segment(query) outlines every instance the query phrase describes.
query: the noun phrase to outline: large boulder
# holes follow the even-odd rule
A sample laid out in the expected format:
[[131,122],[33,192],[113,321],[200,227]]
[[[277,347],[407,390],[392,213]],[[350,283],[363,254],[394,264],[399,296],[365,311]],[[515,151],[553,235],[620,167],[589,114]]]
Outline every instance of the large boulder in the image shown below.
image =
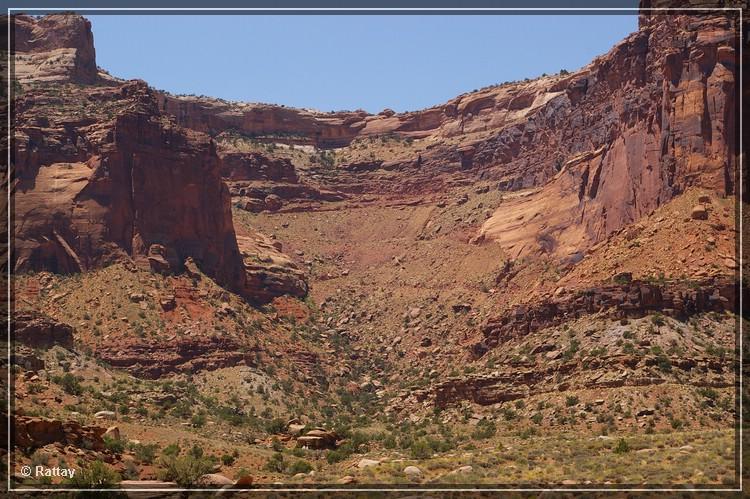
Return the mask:
[[321,428],[317,428],[307,432],[306,434],[297,438],[296,443],[297,447],[312,449],[330,449],[335,448],[337,444],[338,436],[335,432],[326,430]]
[[308,290],[307,277],[294,261],[277,249],[276,242],[267,237],[257,233],[254,237],[247,237],[237,236],[238,243],[245,264],[246,280],[244,294],[259,302],[267,302],[278,296],[288,295],[300,298],[306,296]]
[[74,338],[74,328],[71,326],[39,312],[19,312],[13,315],[12,320],[12,338],[16,341],[32,347],[43,348],[48,348],[54,345],[59,345],[69,349],[73,348]]
[[75,421],[64,421],[50,418],[15,415],[12,419],[14,428],[13,443],[16,447],[28,449],[42,447],[54,443],[60,443],[77,447],[100,451],[104,449],[103,436],[107,430],[103,427],[93,426],[84,426]]

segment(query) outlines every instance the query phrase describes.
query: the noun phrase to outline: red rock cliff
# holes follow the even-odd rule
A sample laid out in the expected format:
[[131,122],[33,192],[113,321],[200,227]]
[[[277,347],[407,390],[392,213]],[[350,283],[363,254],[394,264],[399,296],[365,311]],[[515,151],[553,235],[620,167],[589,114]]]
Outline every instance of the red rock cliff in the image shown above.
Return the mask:
[[14,61],[14,76],[21,81],[35,80],[39,81],[64,80],[90,84],[97,80],[97,68],[91,23],[83,17],[67,14],[53,14],[39,18],[23,15],[12,15],[13,46],[15,50]]
[[[18,102],[18,119],[16,129],[15,246],[14,261],[16,270],[43,269],[65,272],[86,270],[128,255],[146,265],[158,255],[169,265],[169,270],[180,270],[185,259],[191,256],[205,273],[236,290],[244,286],[244,271],[232,224],[229,193],[220,176],[220,165],[211,139],[206,135],[182,128],[159,115],[153,94],[144,82],[130,82],[117,87],[89,88],[71,85],[59,94],[54,87],[23,95]],[[91,114],[96,106],[99,115]]]

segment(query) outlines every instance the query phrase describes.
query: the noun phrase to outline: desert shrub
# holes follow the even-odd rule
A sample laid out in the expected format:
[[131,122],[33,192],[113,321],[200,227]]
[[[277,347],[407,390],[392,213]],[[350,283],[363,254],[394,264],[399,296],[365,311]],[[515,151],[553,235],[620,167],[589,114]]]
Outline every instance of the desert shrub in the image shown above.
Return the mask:
[[396,438],[392,435],[388,435],[383,441],[383,446],[387,449],[395,449],[397,445]]
[[234,451],[236,452],[232,454],[223,454],[221,458],[222,463],[226,466],[231,466],[235,461],[237,457],[235,454],[238,451]]
[[497,430],[494,422],[484,419],[477,424],[475,429],[472,434],[472,438],[477,439],[486,439],[490,438],[495,435]]
[[138,467],[133,460],[126,460],[123,475],[125,479],[130,480],[137,480],[140,475]]
[[712,388],[708,387],[700,387],[696,390],[698,394],[709,399],[714,400],[718,398],[718,392]]
[[283,455],[279,452],[277,452],[272,455],[270,459],[266,462],[265,469],[269,471],[279,473],[283,473],[286,467]]
[[577,405],[579,403],[579,399],[576,395],[572,395],[570,396],[566,396],[566,406],[570,407],[573,406]]
[[191,419],[191,423],[194,427],[198,428],[202,428],[205,425],[206,421],[206,416],[203,414],[194,414]]
[[533,436],[537,435],[537,429],[534,427],[529,427],[519,432],[519,437],[524,440],[525,440]]
[[429,458],[432,454],[432,450],[429,443],[426,439],[423,438],[413,441],[410,448],[411,456],[415,459],[424,459]]
[[161,469],[159,474],[160,480],[173,481],[182,487],[189,487],[196,484],[200,477],[211,472],[213,468],[213,464],[211,460],[201,456],[197,457],[193,451],[183,456],[164,455],[160,460]]
[[658,327],[663,326],[665,323],[664,319],[662,315],[657,313],[651,316],[651,322]]
[[626,440],[624,438],[620,438],[618,442],[613,450],[613,452],[618,454],[622,454],[626,453],[630,451],[630,447]]
[[90,489],[91,488],[114,488],[121,480],[121,476],[110,467],[100,460],[95,460],[91,464],[81,467],[75,474],[75,475],[67,480],[66,484],[74,488]]
[[32,468],[36,468],[36,466],[48,466],[49,462],[50,456],[46,451],[39,449],[34,452],[31,457],[31,464]]
[[162,455],[165,456],[172,457],[176,457],[181,452],[181,448],[180,447],[176,442],[165,447],[162,451]]
[[125,444],[124,440],[120,439],[113,438],[108,436],[104,436],[103,441],[104,439],[104,447],[111,452],[115,454],[121,454],[125,448]]
[[282,433],[286,430],[286,425],[285,421],[279,418],[275,418],[265,423],[265,429],[268,434],[277,434]]
[[298,460],[288,467],[287,472],[288,474],[293,475],[300,473],[309,473],[313,469],[311,465],[306,461],[302,460]]
[[670,372],[672,368],[671,362],[669,358],[663,354],[657,356],[657,368],[663,372]]
[[83,391],[82,387],[81,387],[79,378],[74,375],[70,373],[66,373],[61,376],[56,376],[52,377],[52,381],[58,384],[62,387],[65,392],[71,395],[81,395]]
[[138,444],[131,445],[131,450],[132,450],[137,461],[146,464],[152,464],[156,456],[156,451],[158,448],[158,444]]

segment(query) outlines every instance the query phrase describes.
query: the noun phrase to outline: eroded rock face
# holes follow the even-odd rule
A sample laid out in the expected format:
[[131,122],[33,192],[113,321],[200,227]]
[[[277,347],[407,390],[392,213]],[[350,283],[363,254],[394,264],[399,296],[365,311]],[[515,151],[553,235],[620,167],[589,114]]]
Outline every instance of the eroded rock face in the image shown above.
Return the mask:
[[238,242],[243,259],[247,278],[244,292],[245,296],[251,296],[257,301],[262,303],[270,301],[275,297],[285,295],[300,297],[306,296],[308,289],[306,276],[291,259],[277,249],[278,243],[263,235],[256,233],[255,237],[238,237]]
[[468,400],[479,405],[491,405],[526,398],[531,394],[546,393],[568,389],[568,385],[555,382],[562,376],[577,378],[575,383],[588,389],[602,390],[614,387],[659,385],[667,382],[667,374],[659,371],[655,375],[654,366],[666,361],[683,377],[683,383],[701,386],[707,375],[711,376],[715,387],[733,386],[731,368],[723,362],[707,357],[692,358],[644,356],[617,355],[603,359],[594,359],[583,365],[578,361],[560,361],[542,368],[536,365],[518,365],[513,368],[486,374],[451,378],[415,395],[421,401],[430,400],[436,407],[443,408]]
[[[142,81],[118,82],[111,79],[98,86],[80,86],[97,80],[90,23],[78,15],[34,17],[20,16],[15,17],[17,54],[41,54],[71,51],[77,63],[66,72],[54,68],[54,75],[32,71],[18,75],[21,82],[33,81],[39,85],[28,87],[17,97],[14,160],[15,174],[15,245],[12,259],[15,271],[42,270],[64,273],[80,272],[130,258],[143,268],[165,274],[182,272],[186,259],[222,285],[255,301],[264,301],[281,289],[293,289],[296,296],[306,293],[306,286],[290,281],[274,266],[267,279],[256,266],[248,274],[237,244],[231,215],[229,190],[222,180],[222,172],[231,180],[293,182],[298,181],[290,161],[271,159],[251,153],[231,153],[218,157],[214,141],[204,133],[179,126],[171,118],[160,113],[156,94]],[[261,193],[265,209],[277,210],[284,204],[275,192]],[[272,289],[262,289],[267,281]],[[248,275],[254,282],[247,287]]]
[[99,451],[104,450],[103,434],[108,430],[102,427],[94,426],[84,426],[75,421],[65,421],[42,417],[32,417],[20,415],[12,416],[14,429],[13,442],[16,447],[30,449],[42,447],[49,444],[58,443]]
[[[64,97],[23,95],[19,102],[16,157],[18,177],[15,200],[16,210],[14,267],[17,271],[46,269],[58,272],[76,272],[100,266],[124,257],[131,257],[145,268],[150,268],[149,258],[162,258],[178,273],[186,258],[191,257],[203,272],[230,288],[238,290],[244,286],[244,272],[232,225],[229,192],[220,175],[220,165],[211,139],[203,134],[182,128],[159,115],[152,92],[143,82],[134,81],[114,87],[89,89],[70,85]],[[67,114],[47,113],[57,98],[63,99],[63,106],[77,106],[83,111],[94,102],[105,100],[117,113],[90,116],[76,121]],[[38,116],[47,116],[45,123],[38,125]]]
[[[530,117],[524,126],[517,126],[513,135],[506,131],[475,148],[474,163],[506,162],[506,173],[515,176],[502,181],[505,188],[533,187],[550,178],[537,192],[507,202],[482,226],[481,235],[499,242],[515,256],[541,252],[564,256],[603,239],[612,232],[641,217],[688,188],[697,185],[727,196],[735,190],[736,155],[735,86],[737,71],[735,56],[737,27],[733,18],[724,16],[661,16],[641,25],[641,29],[577,73],[553,84],[558,93],[546,106],[546,114]],[[528,168],[512,173],[518,160],[525,157]]]
[[688,188],[696,185],[726,196],[734,192],[738,146],[736,138],[737,14],[668,14],[643,16],[638,31],[579,71],[540,78],[532,81],[507,83],[458,96],[444,104],[416,112],[396,114],[389,111],[374,115],[358,112],[325,113],[267,105],[239,104],[203,98],[162,96],[159,107],[176,118],[180,124],[215,134],[231,129],[262,141],[296,143],[325,147],[344,146],[359,138],[393,135],[403,138],[430,138],[430,147],[423,151],[405,151],[395,160],[361,160],[341,165],[330,185],[342,192],[356,194],[372,192],[422,193],[442,190],[450,179],[497,181],[499,190],[539,189],[519,198],[510,197],[480,229],[485,241],[496,240],[514,257],[543,253],[564,257],[588,247],[625,225],[641,218]]
[[232,338],[225,336],[196,336],[178,338],[171,341],[146,340],[142,341],[131,341],[121,344],[107,345],[96,350],[96,356],[114,367],[125,369],[136,376],[151,379],[157,379],[167,374],[182,373],[190,373],[202,370],[212,370],[246,364],[252,364],[255,354],[245,345]]
[[724,279],[716,279],[711,281],[691,283],[686,281],[658,283],[635,281],[618,284],[611,284],[569,293],[563,293],[551,298],[527,305],[520,305],[496,318],[490,318],[481,329],[486,338],[472,347],[472,354],[478,357],[500,344],[509,340],[586,315],[602,312],[617,317],[637,318],[655,312],[677,317],[687,317],[695,314],[712,311],[737,311],[736,282]]
[[47,348],[55,345],[59,345],[69,349],[73,349],[74,339],[74,327],[37,312],[20,312],[13,315],[12,322],[13,340],[35,348]]
[[15,77],[20,81],[73,81],[81,83],[92,84],[97,80],[97,70],[91,23],[83,17],[66,14],[53,14],[39,18],[23,15],[13,15],[11,23],[13,29],[15,53],[14,58]]
[[249,180],[285,182],[296,183],[298,180],[294,167],[289,159],[283,158],[270,158],[260,153],[254,152],[229,152],[221,154],[222,171],[222,175],[227,181]]

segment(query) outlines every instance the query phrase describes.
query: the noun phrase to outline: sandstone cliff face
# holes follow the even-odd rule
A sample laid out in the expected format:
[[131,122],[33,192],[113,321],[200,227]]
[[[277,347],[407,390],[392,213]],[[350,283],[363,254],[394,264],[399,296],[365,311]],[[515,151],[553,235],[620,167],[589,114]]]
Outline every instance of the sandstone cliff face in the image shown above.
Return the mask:
[[[723,196],[734,192],[736,171],[735,82],[737,71],[735,60],[736,25],[725,17],[670,16],[647,24],[606,55],[569,79],[566,90],[549,110],[556,123],[543,123],[542,133],[554,140],[534,141],[536,165],[547,165],[536,171],[552,179],[536,192],[505,205],[483,226],[480,235],[498,241],[513,254],[522,255],[541,251],[562,256],[584,249],[612,232],[650,212],[690,186],[708,187]],[[495,139],[479,146],[474,156],[476,162],[487,161]],[[529,187],[537,184],[518,176],[510,184],[519,187]],[[525,125],[537,127],[540,120],[536,119]],[[556,203],[545,203],[544,199],[555,199]],[[515,227],[522,219],[523,227]]]
[[178,97],[166,94],[159,94],[159,106],[162,111],[175,117],[181,125],[214,135],[229,129],[237,130],[246,135],[262,137],[300,144],[312,144],[323,147],[335,147],[348,144],[364,125],[363,120],[368,114],[364,112],[318,113],[318,112],[265,104],[230,103],[216,99],[193,97]]
[[[181,127],[159,112],[155,94],[144,82],[136,81],[89,87],[77,83],[91,83],[97,75],[89,22],[78,16],[62,15],[39,18],[17,17],[16,47],[25,53],[46,53],[71,48],[78,62],[64,71],[25,73],[37,86],[23,88],[17,96],[14,158],[15,244],[12,260],[15,271],[46,270],[63,273],[80,272],[105,265],[124,258],[161,273],[182,272],[185,261],[190,257],[207,276],[257,302],[283,293],[283,286],[260,290],[258,282],[248,288],[246,269],[237,244],[230,209],[230,193],[221,176],[223,165],[230,177],[249,178],[256,176],[293,180],[294,168],[274,161],[268,171],[253,157],[230,158],[224,163],[218,158],[213,140],[205,134]],[[257,282],[257,269],[250,274]]]
[[[376,160],[342,165],[329,187],[346,192],[437,191],[443,188],[445,174],[468,180],[496,180],[500,190],[537,189],[504,204],[482,228],[478,237],[497,241],[514,256],[543,252],[563,257],[585,249],[625,225],[642,217],[691,186],[705,187],[723,195],[734,193],[738,144],[736,136],[737,20],[734,14],[654,14],[642,16],[638,31],[579,71],[522,82],[509,83],[458,96],[447,103],[426,110],[397,114],[387,110],[375,115],[359,112],[324,113],[266,105],[236,104],[202,98],[162,96],[159,107],[176,118],[179,123],[213,134],[232,129],[263,141],[310,144],[320,147],[342,147],[364,137],[395,135],[411,139],[429,139],[429,148],[405,150],[395,161]],[[379,182],[379,172],[396,172],[387,176],[390,182]]]
[[[233,239],[226,194],[214,178],[219,173],[231,181],[234,200],[251,211],[278,210],[286,198],[299,197],[318,200],[341,200],[335,191],[350,193],[438,191],[455,182],[494,180],[500,190],[513,191],[481,228],[474,241],[495,240],[513,257],[540,253],[573,258],[614,231],[638,219],[693,185],[725,195],[735,191],[737,141],[735,136],[736,20],[728,15],[641,16],[640,30],[578,72],[500,85],[456,97],[445,104],[417,112],[368,114],[362,111],[327,113],[267,105],[235,103],[200,97],[178,97],[123,83],[90,89],[79,95],[90,104],[110,105],[106,119],[71,113],[50,123],[39,108],[66,100],[49,92],[20,100],[20,138],[16,161],[20,189],[30,201],[19,210],[21,237],[16,261],[19,268],[38,266],[70,270],[99,264],[118,251],[165,262],[178,269],[186,256],[194,257],[208,273],[237,288],[243,287],[242,261]],[[323,148],[342,147],[364,137],[397,136],[428,143],[427,148],[403,144],[396,159],[349,162],[322,174],[313,167],[301,174],[290,161],[243,151],[220,151],[220,166],[208,136],[232,130],[258,141],[310,145]],[[50,16],[37,20],[20,16],[17,34],[19,51],[30,54],[70,47],[82,61],[94,61],[88,22]],[[59,218],[57,204],[74,207],[53,230],[35,226],[34,220]],[[94,74],[81,69],[96,65],[82,62],[64,78],[89,82]],[[333,195],[307,183],[317,175]],[[176,165],[185,163],[190,174],[175,174]],[[179,193],[183,203],[172,196],[157,196],[163,191]],[[39,168],[51,164],[65,164],[59,168]],[[38,201],[53,197],[51,205]],[[220,221],[210,230],[209,220]]]
[[90,84],[97,80],[97,70],[91,23],[83,17],[66,14],[52,14],[38,19],[24,15],[12,16],[12,22],[15,52],[13,69],[15,78],[20,81],[73,81]]
[[[173,271],[180,271],[185,258],[192,257],[206,274],[231,287],[240,289],[245,281],[229,208],[229,194],[219,175],[219,165],[210,137],[181,128],[159,117],[151,92],[143,82],[134,82],[108,89],[103,97],[97,89],[92,96],[118,105],[117,115],[75,120],[45,112],[42,102],[50,102],[32,95],[21,97],[16,131],[18,175],[16,190],[16,238],[15,267],[17,271],[49,269],[61,272],[74,272],[100,266],[127,254],[147,267],[155,246]],[[62,99],[61,106],[85,106],[91,97],[86,89],[70,86]],[[47,123],[35,125],[34,117],[47,115]]]

